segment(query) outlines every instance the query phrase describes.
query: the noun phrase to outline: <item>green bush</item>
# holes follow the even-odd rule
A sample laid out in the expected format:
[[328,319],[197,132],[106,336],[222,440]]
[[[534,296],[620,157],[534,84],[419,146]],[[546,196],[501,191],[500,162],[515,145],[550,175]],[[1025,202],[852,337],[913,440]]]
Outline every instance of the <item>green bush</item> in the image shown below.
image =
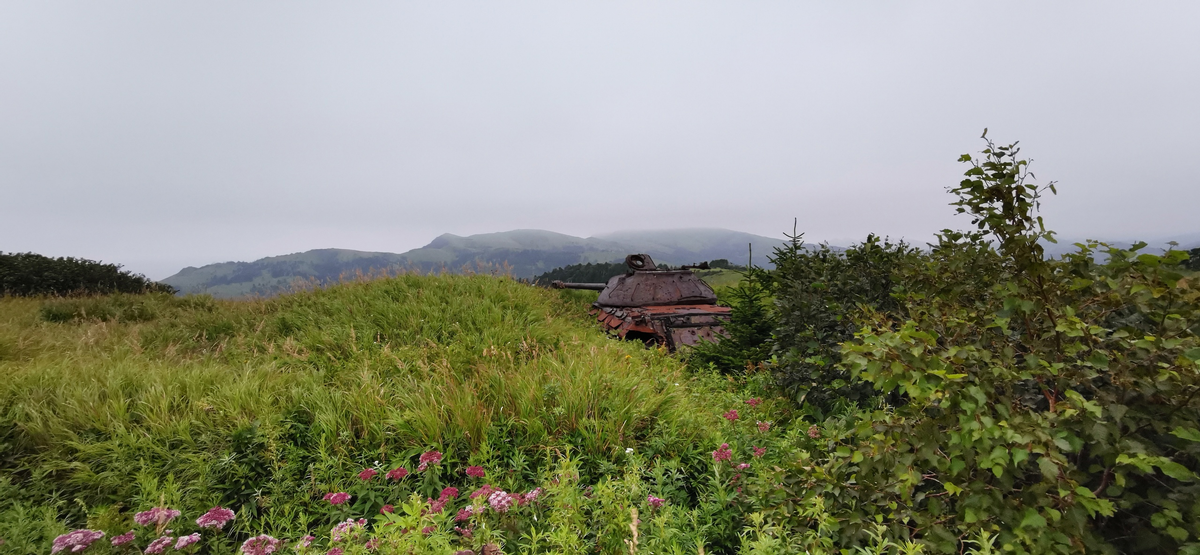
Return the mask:
[[[942,234],[939,246],[906,273],[925,274],[903,297],[904,318],[876,311],[854,341],[845,342],[842,366],[881,392],[903,395],[902,405],[881,407],[859,423],[856,434],[825,463],[830,475],[854,476],[853,503],[845,493],[837,496],[849,519],[867,522],[875,515],[886,515],[896,535],[919,539],[940,552],[959,552],[965,538],[992,533],[1005,551],[1032,553],[1120,552],[1167,553],[1200,551],[1200,490],[1196,474],[1200,469],[1200,339],[1200,291],[1174,270],[1184,253],[1147,254],[1091,243],[1061,260],[1046,260],[1038,240],[1054,240],[1036,213],[1044,188],[1029,183],[1027,161],[1017,159],[1016,145],[996,147],[990,141],[981,161],[962,156],[972,166],[955,192],[960,211],[970,215],[979,232]],[[997,273],[984,276],[959,270],[981,266],[993,267]],[[1099,247],[1108,256],[1106,264],[1096,264],[1091,253]]]
[[148,292],[175,293],[174,287],[148,280],[145,276],[121,270],[119,265],[67,257],[52,258],[32,253],[0,253],[0,295],[23,296],[50,295],[58,296],[73,295],[90,295],[116,293],[144,293]]

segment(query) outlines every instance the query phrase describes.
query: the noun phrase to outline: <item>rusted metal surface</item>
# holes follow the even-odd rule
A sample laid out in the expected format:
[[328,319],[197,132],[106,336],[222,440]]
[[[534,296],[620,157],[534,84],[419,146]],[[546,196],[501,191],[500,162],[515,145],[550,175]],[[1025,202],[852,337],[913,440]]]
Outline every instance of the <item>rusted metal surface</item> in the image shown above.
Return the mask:
[[731,308],[716,306],[716,296],[710,287],[689,270],[659,270],[650,257],[644,254],[635,254],[625,257],[630,272],[610,278],[606,284],[553,282],[552,287],[559,288],[601,290],[600,295],[590,311],[610,332],[624,339],[638,339],[650,344],[664,345],[672,351],[683,345],[694,345],[702,341],[716,341],[727,335],[723,326],[729,320]]

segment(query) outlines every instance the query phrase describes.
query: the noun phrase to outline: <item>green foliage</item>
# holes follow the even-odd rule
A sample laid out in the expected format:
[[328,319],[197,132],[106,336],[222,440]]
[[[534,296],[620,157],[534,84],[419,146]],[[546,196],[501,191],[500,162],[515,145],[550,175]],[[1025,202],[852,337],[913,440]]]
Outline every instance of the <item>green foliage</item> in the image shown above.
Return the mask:
[[532,282],[544,285],[556,280],[567,282],[586,283],[605,283],[613,276],[625,274],[629,271],[627,265],[623,262],[574,264],[556,268],[535,277]]
[[[979,230],[968,234],[945,232],[925,263],[907,269],[910,275],[926,272],[905,295],[906,318],[876,312],[855,341],[844,343],[844,365],[881,392],[904,395],[903,405],[882,407],[863,420],[841,456],[829,459],[826,472],[856,476],[854,517],[866,521],[871,514],[890,514],[897,534],[919,538],[939,552],[957,552],[965,537],[992,533],[1003,550],[1028,553],[1123,552],[1173,553],[1196,548],[1200,509],[1196,472],[1200,470],[1200,410],[1195,397],[1200,388],[1200,292],[1174,270],[1184,253],[1149,254],[1092,243],[1059,261],[1045,260],[1036,240],[1051,237],[1035,214],[1043,188],[1028,184],[1027,161],[1017,159],[1016,145],[996,147],[989,142],[981,162],[962,156],[972,166],[962,184],[952,190]],[[995,274],[982,276],[943,270],[983,265],[995,268]],[[1096,264],[1091,254],[1099,247],[1108,257],[1107,264]]]
[[150,292],[175,293],[174,288],[150,280],[141,275],[121,270],[119,265],[67,257],[51,258],[32,253],[0,253],[0,296],[75,295],[90,295],[116,293],[143,293]]
[[766,290],[755,277],[756,273],[751,273],[749,277],[733,287],[726,288],[722,295],[722,301],[734,308],[730,320],[724,327],[729,336],[716,343],[703,342],[695,346],[688,354],[689,365],[695,370],[711,366],[725,373],[740,373],[761,363],[770,357],[771,337],[776,324],[769,303],[770,299]]
[[177,297],[167,293],[152,293],[150,294],[116,294],[112,295],[48,300],[41,305],[39,312],[41,319],[55,323],[86,321],[146,322],[165,316],[172,316],[182,311],[215,311],[215,305],[211,297],[199,296]]
[[1188,257],[1182,264],[1183,267],[1192,271],[1200,271],[1200,247],[1196,247],[1188,251]]
[[872,235],[864,242],[841,252],[834,251],[825,245],[815,248],[804,246],[801,235],[793,235],[787,245],[776,250],[771,259],[776,269],[765,276],[775,298],[776,320],[772,349],[776,358],[772,368],[782,389],[800,405],[806,403],[813,410],[826,413],[841,404],[864,404],[873,396],[871,385],[854,379],[840,364],[841,344],[853,338],[865,313],[899,315],[904,307],[892,294],[898,283],[898,270],[910,262],[917,251],[903,242],[892,243]]

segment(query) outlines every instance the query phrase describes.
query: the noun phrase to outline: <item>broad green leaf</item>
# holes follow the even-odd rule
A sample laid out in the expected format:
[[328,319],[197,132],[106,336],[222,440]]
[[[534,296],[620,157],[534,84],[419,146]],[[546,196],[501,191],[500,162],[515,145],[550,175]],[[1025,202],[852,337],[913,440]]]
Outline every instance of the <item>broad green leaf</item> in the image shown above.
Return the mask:
[[1194,442],[1200,442],[1200,431],[1188,428],[1177,428],[1170,433],[1177,437]]

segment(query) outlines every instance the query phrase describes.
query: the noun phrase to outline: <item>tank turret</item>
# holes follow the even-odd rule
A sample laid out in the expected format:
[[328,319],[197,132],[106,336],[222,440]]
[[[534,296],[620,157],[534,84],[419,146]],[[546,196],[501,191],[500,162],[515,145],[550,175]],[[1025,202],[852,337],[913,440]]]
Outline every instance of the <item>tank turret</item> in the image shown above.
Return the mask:
[[715,341],[726,335],[724,325],[729,318],[731,308],[718,306],[715,292],[687,267],[677,270],[660,270],[647,254],[632,254],[626,257],[627,273],[611,277],[607,283],[567,283],[554,280],[552,287],[601,291],[590,312],[613,333],[622,338],[642,340],[648,344],[666,345],[672,351],[682,345],[693,345],[702,340]]

